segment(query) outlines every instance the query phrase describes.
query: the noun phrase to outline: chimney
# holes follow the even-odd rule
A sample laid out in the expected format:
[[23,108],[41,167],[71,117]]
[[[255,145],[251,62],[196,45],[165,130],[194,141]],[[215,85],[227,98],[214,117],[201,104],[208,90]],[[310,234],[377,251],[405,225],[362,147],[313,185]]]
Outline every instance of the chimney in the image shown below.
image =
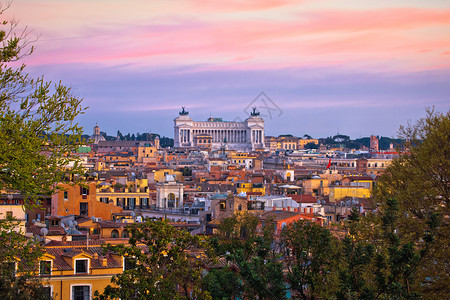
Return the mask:
[[276,210],[276,206],[273,206],[273,211],[275,211]]
[[102,266],[106,267],[107,265],[107,260],[104,256],[102,259]]
[[290,211],[290,206],[288,206],[287,209],[287,211]]
[[98,259],[99,258],[98,253],[94,253],[93,257],[94,259]]
[[286,209],[287,208],[283,207],[283,211],[286,211]]

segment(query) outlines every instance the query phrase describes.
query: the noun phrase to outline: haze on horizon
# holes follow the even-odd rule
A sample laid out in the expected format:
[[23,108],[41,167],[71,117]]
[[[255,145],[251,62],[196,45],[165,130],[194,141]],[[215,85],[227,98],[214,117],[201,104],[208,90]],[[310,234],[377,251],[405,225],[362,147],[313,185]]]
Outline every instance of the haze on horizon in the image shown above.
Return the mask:
[[[447,111],[450,106],[450,2],[445,0],[358,1],[354,0],[270,0],[254,1],[232,0],[224,2],[198,0],[156,1],[135,0],[123,1],[15,0],[3,17],[19,19],[21,27],[28,26],[39,38],[34,45],[37,51],[23,60],[32,76],[44,75],[49,80],[60,81],[71,87],[89,109],[79,120],[86,134],[91,134],[96,123],[111,136],[119,130],[123,133],[154,132],[173,138],[173,120],[184,105],[194,120],[206,120],[210,115],[228,120],[246,119],[249,105],[257,106],[265,118],[266,135],[292,134],[299,136],[307,134],[317,138],[341,133],[356,138],[373,134],[394,137],[400,125],[425,116],[425,108],[434,106],[437,111]],[[262,91],[273,103],[268,106],[275,109],[268,111],[258,97]]]

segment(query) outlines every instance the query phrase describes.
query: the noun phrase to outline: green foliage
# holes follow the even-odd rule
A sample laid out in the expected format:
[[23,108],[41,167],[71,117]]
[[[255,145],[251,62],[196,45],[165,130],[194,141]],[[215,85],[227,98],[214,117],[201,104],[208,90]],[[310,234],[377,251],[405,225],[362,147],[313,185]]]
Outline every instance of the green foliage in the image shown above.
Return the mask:
[[38,272],[38,266],[37,262],[43,253],[39,244],[35,240],[24,237],[21,232],[14,231],[19,227],[19,222],[9,217],[5,219],[0,219],[0,297],[4,299],[48,299],[44,289],[39,278],[35,276]]
[[349,233],[342,242],[342,258],[343,264],[339,270],[339,289],[336,294],[339,299],[373,299],[374,295],[374,288],[371,283],[371,269],[374,257],[375,249],[374,245],[362,236],[361,231],[361,226],[362,220],[356,208],[353,208],[348,218],[348,231]]
[[307,143],[304,147],[304,149],[318,149],[319,147],[319,145],[314,143],[315,142],[311,142]]
[[[0,31],[0,164],[0,185],[5,192],[20,192],[25,198],[27,206],[31,206],[38,195],[51,195],[57,188],[56,183],[61,182],[68,176],[82,173],[81,167],[77,158],[72,155],[80,145],[81,129],[75,121],[75,117],[82,113],[81,100],[72,96],[71,90],[60,83],[54,84],[45,81],[43,77],[33,79],[25,71],[25,65],[16,63],[22,56],[30,54],[32,50],[26,50],[28,42],[26,34],[15,35],[14,29],[17,24],[3,21]],[[74,163],[74,168],[66,169],[70,163]],[[0,9],[0,16],[7,7]]]
[[[416,291],[422,293],[425,298],[438,298],[442,299],[450,297],[448,287],[450,268],[448,263],[449,243],[449,226],[450,154],[450,112],[444,113],[436,113],[432,110],[428,110],[426,118],[420,120],[416,123],[400,128],[400,137],[404,139],[406,151],[388,167],[385,173],[378,181],[374,194],[381,211],[395,215],[395,222],[388,222],[389,215],[384,214],[383,225],[390,224],[395,224],[398,233],[393,235],[398,241],[389,238],[391,256],[414,261],[415,269],[403,269],[395,271],[405,281],[409,275],[416,277],[413,285],[408,278],[409,291]],[[394,213],[392,200],[395,199],[395,209],[402,213]],[[388,228],[384,228],[384,232],[390,232]]]
[[[43,77],[31,78],[25,71],[25,65],[18,62],[22,57],[32,53],[34,48],[29,48],[29,33],[25,31],[17,33],[16,29],[17,23],[0,20],[0,39],[0,189],[5,193],[18,193],[23,194],[26,208],[34,208],[38,206],[37,200],[40,196],[53,194],[58,188],[57,183],[84,173],[78,159],[74,154],[81,143],[81,129],[74,119],[85,110],[81,106],[81,100],[72,96],[71,90],[60,83],[55,84],[45,81]],[[0,220],[0,261],[2,265],[0,269],[0,296],[7,299],[46,299],[45,291],[38,277],[33,276],[37,271],[37,260],[43,253],[36,241],[24,237],[22,232],[14,232],[19,223],[8,218]],[[5,6],[0,4],[0,17],[8,9],[11,2],[7,1]],[[13,262],[17,262],[16,276],[13,275]],[[73,168],[66,168],[73,163]]]
[[174,145],[174,139],[168,137],[162,136],[164,137],[160,138],[160,145],[162,148],[173,147]]
[[208,272],[203,279],[202,284],[202,288],[210,293],[212,299],[234,299],[242,294],[242,285],[238,275],[234,272],[228,267],[220,269],[214,269]]
[[219,232],[217,236],[216,249],[217,253],[225,256],[230,263],[238,268],[238,272],[239,278],[242,283],[242,290],[244,298],[253,299],[285,299],[286,290],[286,286],[283,273],[283,266],[281,260],[281,255],[275,246],[274,228],[272,222],[268,221],[266,226],[258,226],[259,222],[257,217],[251,214],[241,214],[223,220],[219,227]]
[[[107,245],[104,250],[111,251],[130,260],[129,268],[122,273],[112,277],[112,285],[108,285],[102,294],[96,293],[96,299],[210,299],[209,294],[201,289],[201,264],[207,244],[204,238],[199,236],[191,236],[189,232],[176,229],[165,221],[158,221],[148,220],[144,223],[131,224],[129,228],[130,237],[128,245]],[[192,258],[191,254],[197,255]]]
[[311,222],[300,221],[294,223],[283,229],[281,238],[283,253],[285,260],[287,272],[286,277],[291,287],[302,299],[318,298],[328,298],[333,295],[332,291],[336,289],[336,283],[337,271],[339,264],[339,253],[338,240],[332,237],[329,230]]

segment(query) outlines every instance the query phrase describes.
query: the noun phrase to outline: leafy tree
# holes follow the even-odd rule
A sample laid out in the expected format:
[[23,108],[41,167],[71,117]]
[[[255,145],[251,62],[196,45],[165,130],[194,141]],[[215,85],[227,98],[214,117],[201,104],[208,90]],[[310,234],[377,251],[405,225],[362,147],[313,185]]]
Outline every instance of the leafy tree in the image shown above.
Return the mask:
[[390,207],[390,199],[396,199],[399,212],[397,219],[399,245],[410,245],[419,251],[420,259],[417,268],[415,284],[410,287],[410,291],[418,291],[428,298],[450,298],[448,286],[450,270],[450,266],[448,262],[449,244],[449,224],[450,156],[450,112],[442,113],[437,113],[432,110],[427,110],[427,116],[416,123],[400,127],[400,137],[405,141],[404,146],[406,151],[387,168],[385,174],[378,180],[377,187],[374,192],[375,199],[382,211],[387,211]]
[[319,148],[319,144],[318,146],[317,144],[313,142],[311,142],[307,143],[304,147],[304,149],[317,149]]
[[120,131],[119,129],[117,132],[117,135],[116,136],[118,140],[123,140],[123,136],[121,132]]
[[[51,195],[58,188],[57,183],[72,175],[81,174],[82,170],[77,158],[72,155],[80,145],[82,129],[74,119],[85,110],[81,107],[81,100],[72,96],[71,90],[60,83],[54,85],[50,82],[46,82],[43,77],[33,79],[25,71],[25,65],[20,65],[17,61],[25,55],[31,54],[32,50],[27,48],[29,41],[26,34],[15,35],[15,24],[2,20],[0,32],[0,165],[0,187],[8,193],[19,192],[25,197],[26,205],[31,206],[36,199],[37,195]],[[0,7],[0,17],[8,7]],[[72,169],[65,168],[72,162],[76,163]]]
[[260,226],[257,216],[249,214],[243,214],[224,219],[219,226],[219,232],[217,236],[216,250],[221,254],[225,254],[228,260],[239,269],[239,277],[242,282],[244,298],[253,299],[285,299],[286,287],[283,272],[283,266],[281,262],[281,256],[277,250],[276,247],[273,225],[270,221],[264,226]]
[[419,294],[412,289],[413,284],[416,277],[417,266],[421,258],[421,253],[416,249],[417,247],[411,242],[402,243],[398,229],[398,222],[400,214],[397,199],[388,199],[386,206],[386,210],[381,214],[382,236],[386,242],[386,246],[378,250],[375,257],[375,271],[377,291],[376,290],[377,297],[385,297],[383,298],[393,297],[398,299],[407,298],[419,298]]
[[333,141],[339,143],[343,142],[350,141],[350,137],[346,135],[343,135],[339,134],[332,137]]
[[174,140],[170,138],[163,136],[164,137],[160,138],[160,145],[162,148],[173,147],[174,145]]
[[[125,261],[129,262],[122,274],[114,275],[111,280],[112,284],[107,286],[102,294],[96,293],[96,299],[210,299],[210,295],[201,289],[201,263],[200,256],[205,255],[203,251],[208,248],[203,236],[193,236],[187,231],[179,230],[172,226],[166,221],[155,220],[148,220],[144,223],[131,224],[128,229],[130,233],[129,244],[109,245],[104,249],[125,257]],[[189,254],[194,254],[199,257],[193,257]]]
[[[34,208],[38,206],[37,201],[40,196],[53,194],[60,187],[56,184],[69,178],[78,181],[76,175],[84,174],[81,165],[73,154],[80,145],[82,129],[77,124],[75,118],[84,112],[79,99],[71,95],[71,90],[60,83],[55,84],[45,81],[43,77],[33,78],[26,73],[25,66],[18,61],[24,56],[32,53],[34,49],[28,47],[30,41],[28,32],[16,32],[17,23],[4,20],[3,15],[10,3],[6,1],[6,5],[0,6],[0,83],[0,188],[3,193],[21,193],[24,197],[26,208]],[[7,299],[46,299],[45,290],[37,277],[32,278],[37,268],[37,260],[42,254],[40,247],[34,240],[26,239],[21,232],[15,232],[18,223],[8,218],[0,221],[0,261],[2,265],[0,269],[0,296]],[[17,262],[17,269],[13,268],[13,262]],[[73,161],[74,167],[66,168]],[[17,276],[11,275],[15,269]]]
[[241,281],[236,273],[232,271],[229,267],[225,267],[221,269],[214,269],[208,272],[203,279],[202,284],[202,288],[210,293],[212,299],[235,299],[242,294],[242,285]]
[[371,269],[374,257],[375,249],[374,245],[360,236],[359,227],[361,220],[357,209],[352,209],[349,219],[349,234],[344,238],[342,247],[343,247],[342,255],[343,264],[339,271],[339,289],[337,292],[338,299],[374,299],[374,287],[371,280]]
[[287,272],[286,276],[291,288],[303,299],[326,298],[331,298],[336,287],[336,272],[339,261],[339,254],[338,241],[332,237],[329,230],[311,222],[300,221],[291,224],[284,228],[281,235],[283,254],[285,260]]
[[42,255],[43,251],[39,244],[33,240],[27,238],[17,231],[17,227],[19,226],[19,222],[8,216],[6,219],[0,219],[0,296],[4,299],[50,299],[49,295],[46,291],[41,282],[39,277],[35,277],[39,270],[37,262]]

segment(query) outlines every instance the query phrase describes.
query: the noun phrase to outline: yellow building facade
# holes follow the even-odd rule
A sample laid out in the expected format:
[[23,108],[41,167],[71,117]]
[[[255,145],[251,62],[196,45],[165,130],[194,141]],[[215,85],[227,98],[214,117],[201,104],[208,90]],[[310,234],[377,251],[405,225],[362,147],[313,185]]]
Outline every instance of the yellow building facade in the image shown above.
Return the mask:
[[255,183],[237,183],[237,192],[238,194],[242,193],[251,194],[259,194],[263,196],[265,195],[265,188],[263,184]]
[[60,300],[85,299],[91,299],[96,290],[102,293],[105,287],[111,283],[112,275],[123,273],[123,257],[112,254],[104,254],[102,249],[99,245],[90,247],[56,246],[45,247],[45,253],[42,257],[39,263],[39,274],[53,299]]
[[182,173],[182,172],[171,169],[159,169],[154,172],[154,181],[157,182],[164,182],[166,179],[166,175],[172,175],[177,182],[184,181],[184,179]]

